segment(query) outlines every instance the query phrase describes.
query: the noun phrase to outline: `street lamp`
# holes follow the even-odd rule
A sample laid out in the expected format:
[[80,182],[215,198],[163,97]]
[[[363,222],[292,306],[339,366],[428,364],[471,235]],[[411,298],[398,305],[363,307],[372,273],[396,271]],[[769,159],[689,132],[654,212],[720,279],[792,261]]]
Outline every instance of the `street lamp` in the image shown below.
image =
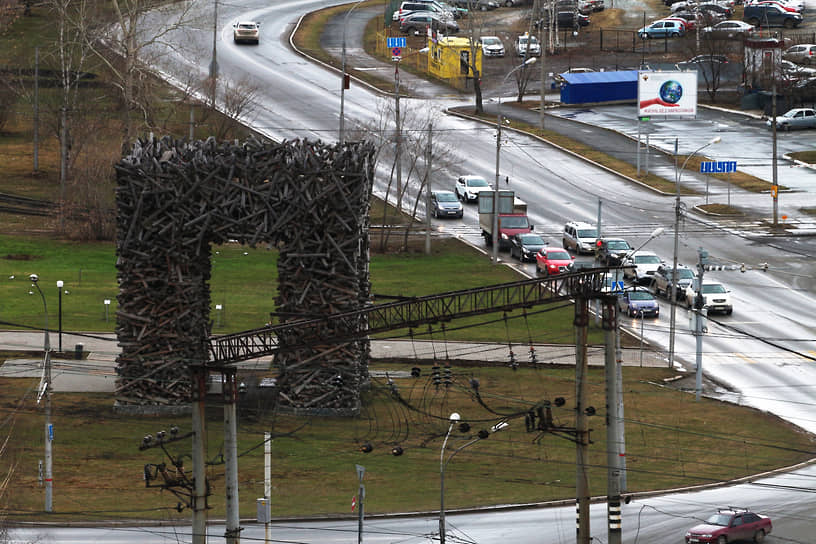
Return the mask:
[[342,145],[345,139],[344,120],[344,92],[349,83],[349,76],[346,72],[346,39],[349,15],[365,0],[358,0],[347,12],[344,18],[343,28],[342,43],[341,68],[342,72],[341,87],[340,92],[341,92],[339,128],[339,141]]
[[391,57],[395,65],[395,71],[394,75],[395,83],[395,121],[396,125],[395,146],[395,154],[397,185],[397,211],[401,213],[402,187],[401,152],[401,131],[399,91],[400,80],[399,77],[399,64],[402,59],[419,54],[427,53],[431,48],[425,47],[404,57],[400,56]]
[[441,448],[440,459],[440,509],[439,518],[440,544],[445,544],[446,538],[444,496],[444,474],[446,466],[457,453],[473,444],[489,437],[490,434],[497,432],[507,427],[509,425],[506,421],[501,421],[496,424],[489,430],[481,430],[475,439],[469,441],[456,449],[445,459],[444,455],[447,442],[453,428],[460,419],[460,415],[454,411],[449,417],[450,424]]
[[704,145],[700,147],[687,156],[683,163],[681,168],[677,169],[677,140],[675,143],[675,186],[676,190],[675,211],[674,238],[672,275],[671,296],[670,331],[669,346],[669,356],[668,367],[673,367],[674,359],[677,297],[677,287],[676,283],[678,262],[679,240],[679,224],[681,212],[679,186],[681,174],[690,159],[708,146],[719,143],[721,138],[717,136]]
[[61,353],[62,351],[62,289],[65,283],[61,280],[59,280],[55,283],[58,289],[58,340],[58,352]]
[[41,297],[43,303],[45,319],[44,340],[44,368],[40,396],[45,398],[45,447],[44,451],[45,461],[44,479],[45,485],[45,512],[49,513],[52,512],[52,492],[53,488],[52,467],[52,450],[51,443],[52,435],[50,394],[51,387],[50,343],[47,304],[44,294],[38,284],[39,276],[36,274],[32,274],[28,277],[32,283],[32,286],[36,288]]
[[[493,264],[498,264],[498,246],[499,242],[498,229],[499,216],[498,213],[498,191],[500,180],[500,158],[502,121],[501,106],[501,96],[499,96],[497,108],[497,119],[496,124],[497,128],[496,145],[495,176],[495,180],[493,196],[493,212],[492,243],[493,249],[492,260]],[[536,62],[536,57],[530,57],[521,64],[515,67],[509,72],[505,76],[499,88],[501,88],[510,76],[516,71]]]

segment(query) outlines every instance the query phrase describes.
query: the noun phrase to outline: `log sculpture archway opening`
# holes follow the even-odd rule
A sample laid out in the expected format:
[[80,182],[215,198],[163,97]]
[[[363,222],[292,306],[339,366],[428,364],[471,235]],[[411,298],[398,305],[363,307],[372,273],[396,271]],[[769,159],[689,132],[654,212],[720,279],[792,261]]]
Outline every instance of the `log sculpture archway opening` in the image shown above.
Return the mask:
[[[306,141],[271,143],[251,140],[241,143],[218,143],[213,139],[191,142],[166,138],[140,140],[117,165],[117,266],[119,286],[116,332],[121,351],[117,359],[116,404],[136,406],[179,406],[191,402],[190,366],[208,366],[208,339],[211,333],[209,280],[212,245],[234,240],[247,245],[270,244],[279,249],[277,311],[294,319],[360,309],[370,300],[368,219],[374,167],[374,147],[369,143],[326,144]],[[279,343],[295,347],[277,352],[279,405],[298,413],[348,415],[359,412],[360,387],[367,376],[369,349],[366,339],[342,345],[322,345],[312,337],[305,342],[296,329]],[[326,330],[323,338],[347,336],[349,331]],[[345,326],[363,328],[364,322]]]

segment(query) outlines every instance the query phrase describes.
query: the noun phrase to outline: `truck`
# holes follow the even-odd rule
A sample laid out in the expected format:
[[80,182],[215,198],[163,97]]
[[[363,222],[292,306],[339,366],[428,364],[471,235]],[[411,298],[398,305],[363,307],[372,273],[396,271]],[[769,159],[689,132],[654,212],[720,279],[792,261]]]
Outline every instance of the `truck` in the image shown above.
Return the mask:
[[[534,227],[529,222],[527,214],[527,204],[515,196],[513,191],[499,190],[498,195],[498,233],[499,249],[509,249],[511,237],[517,234],[532,231]],[[493,234],[494,216],[493,212],[494,198],[494,191],[484,191],[479,194],[479,218],[481,231],[487,246],[492,248],[493,242]]]

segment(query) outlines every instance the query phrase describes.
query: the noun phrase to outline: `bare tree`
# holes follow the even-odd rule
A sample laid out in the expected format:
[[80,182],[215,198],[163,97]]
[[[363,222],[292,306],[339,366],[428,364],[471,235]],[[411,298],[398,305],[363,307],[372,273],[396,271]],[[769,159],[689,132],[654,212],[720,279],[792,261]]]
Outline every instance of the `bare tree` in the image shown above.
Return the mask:
[[733,44],[737,42],[733,40],[714,38],[708,35],[702,35],[699,41],[700,47],[696,50],[698,54],[694,57],[695,61],[690,67],[697,69],[698,75],[704,81],[707,93],[711,101],[716,103],[717,93],[721,85],[724,66],[728,55],[732,50]]
[[256,104],[255,99],[258,92],[257,87],[246,78],[239,81],[222,80],[221,86],[222,106],[222,116],[215,120],[215,137],[220,140],[234,136],[234,131],[242,127],[242,123],[254,110]]
[[482,74],[476,63],[479,44],[479,39],[481,38],[484,24],[484,17],[480,15],[474,10],[475,5],[472,0],[468,0],[468,11],[467,18],[468,22],[467,29],[470,49],[468,63],[474,86],[475,108],[475,113],[480,114],[484,112],[482,91],[481,86],[481,80]]

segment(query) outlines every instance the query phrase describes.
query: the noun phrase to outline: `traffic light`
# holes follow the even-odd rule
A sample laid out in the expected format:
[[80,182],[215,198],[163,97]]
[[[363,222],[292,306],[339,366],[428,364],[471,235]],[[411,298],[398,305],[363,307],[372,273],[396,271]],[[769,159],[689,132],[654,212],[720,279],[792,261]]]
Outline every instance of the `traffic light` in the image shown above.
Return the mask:
[[348,74],[344,74],[343,79],[343,89],[347,91],[350,87],[350,75]]

